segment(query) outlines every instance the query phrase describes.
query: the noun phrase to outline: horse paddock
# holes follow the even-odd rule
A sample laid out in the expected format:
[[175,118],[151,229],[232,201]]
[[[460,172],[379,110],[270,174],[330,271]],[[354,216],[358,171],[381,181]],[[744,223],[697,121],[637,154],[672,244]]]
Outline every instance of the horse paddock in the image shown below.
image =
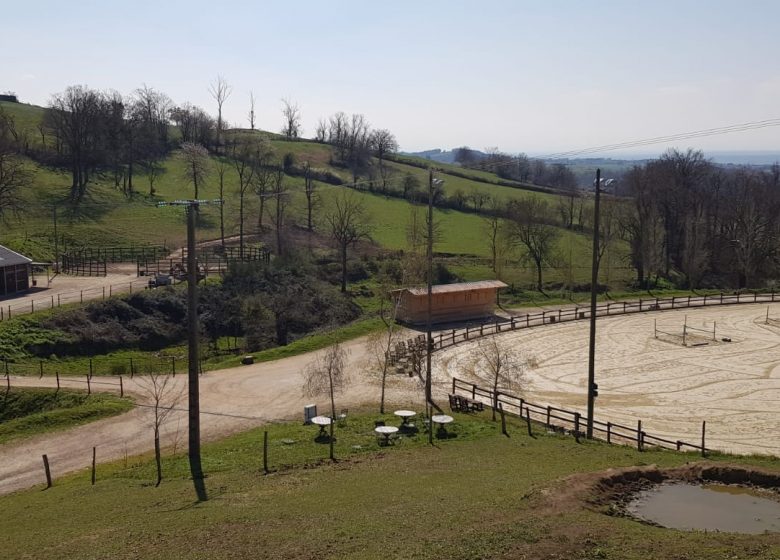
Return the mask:
[[[599,388],[595,411],[596,420],[633,426],[641,419],[643,429],[658,436],[695,442],[700,439],[702,420],[707,422],[707,448],[742,454],[754,453],[780,455],[780,436],[778,429],[780,394],[780,320],[780,303],[715,306],[633,314],[599,318],[597,325],[596,378]],[[577,321],[495,334],[501,344],[519,351],[526,362],[522,382],[512,391],[537,404],[557,406],[585,413],[586,401],[589,326],[587,321]],[[461,343],[436,353],[435,380],[442,389],[456,376],[489,387],[489,380],[476,378],[471,366],[479,340]]]

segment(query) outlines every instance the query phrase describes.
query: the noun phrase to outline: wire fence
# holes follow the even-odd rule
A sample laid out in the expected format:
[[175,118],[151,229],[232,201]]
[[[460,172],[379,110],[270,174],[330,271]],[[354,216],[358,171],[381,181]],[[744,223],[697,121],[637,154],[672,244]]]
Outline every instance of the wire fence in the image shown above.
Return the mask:
[[30,297],[18,302],[0,305],[0,322],[16,316],[76,303],[81,303],[92,300],[104,300],[115,295],[141,290],[148,287],[148,279],[143,279],[78,290],[63,292],[40,298]]

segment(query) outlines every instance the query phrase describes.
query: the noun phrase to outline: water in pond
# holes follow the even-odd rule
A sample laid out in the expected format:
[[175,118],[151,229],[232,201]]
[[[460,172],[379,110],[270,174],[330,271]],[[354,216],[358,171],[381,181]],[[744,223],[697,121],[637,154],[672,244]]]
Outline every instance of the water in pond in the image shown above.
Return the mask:
[[662,484],[638,494],[627,506],[628,512],[638,518],[655,523],[664,527],[688,530],[717,531],[756,534],[767,532],[780,532],[780,502],[763,497],[754,490],[741,487],[721,485],[711,485],[701,486],[679,482]]

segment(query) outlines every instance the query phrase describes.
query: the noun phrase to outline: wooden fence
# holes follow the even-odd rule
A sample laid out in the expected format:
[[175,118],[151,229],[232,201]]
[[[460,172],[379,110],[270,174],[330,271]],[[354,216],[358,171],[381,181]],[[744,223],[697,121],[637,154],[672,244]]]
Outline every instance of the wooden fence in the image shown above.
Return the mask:
[[[585,420],[581,413],[557,407],[536,404],[514,395],[502,392],[495,393],[491,390],[457,378],[452,379],[452,394],[466,397],[496,408],[501,408],[505,412],[544,425],[549,429],[569,432],[578,438],[582,436]],[[610,443],[635,445],[640,452],[648,446],[671,449],[678,451],[690,450],[699,451],[704,457],[709,450],[705,445],[706,423],[702,423],[701,443],[697,444],[679,440],[673,440],[650,434],[642,428],[642,420],[638,420],[635,428],[612,422],[604,422],[594,419],[593,425],[594,437]]]
[[[461,342],[489,335],[552,324],[590,319],[590,307],[576,306],[514,316],[508,319],[500,319],[478,325],[463,328],[440,331],[433,336],[433,350],[439,350]],[[635,301],[607,302],[598,304],[596,308],[596,317],[603,317],[655,311],[695,308],[717,305],[746,304],[780,302],[780,293],[757,293],[729,294],[722,293],[713,295],[693,296],[681,296],[641,299]]]

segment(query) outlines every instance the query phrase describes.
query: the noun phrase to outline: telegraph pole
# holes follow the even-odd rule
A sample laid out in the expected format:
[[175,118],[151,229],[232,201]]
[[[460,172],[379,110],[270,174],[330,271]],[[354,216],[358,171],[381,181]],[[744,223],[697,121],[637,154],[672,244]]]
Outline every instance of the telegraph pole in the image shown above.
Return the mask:
[[199,396],[199,370],[197,294],[198,271],[197,266],[195,222],[199,206],[206,204],[222,204],[222,199],[215,200],[179,200],[169,203],[159,203],[158,206],[172,205],[185,207],[187,215],[187,297],[188,320],[187,322],[188,342],[188,454],[191,474],[198,501],[208,500],[205,485],[201,459],[200,440]]
[[587,419],[587,431],[586,435],[589,439],[593,437],[594,411],[594,403],[598,387],[595,381],[595,360],[597,293],[599,260],[600,199],[601,172],[598,168],[596,172],[593,236],[591,291],[590,314],[590,332],[588,366],[588,380]]
[[429,443],[432,443],[433,437],[433,423],[431,419],[433,413],[432,384],[432,354],[433,348],[432,325],[432,292],[433,270],[433,236],[434,232],[433,219],[433,208],[434,188],[443,182],[439,179],[434,179],[433,170],[429,170],[429,188],[427,220],[427,301],[426,328],[426,366],[425,389],[426,407],[429,413]]

